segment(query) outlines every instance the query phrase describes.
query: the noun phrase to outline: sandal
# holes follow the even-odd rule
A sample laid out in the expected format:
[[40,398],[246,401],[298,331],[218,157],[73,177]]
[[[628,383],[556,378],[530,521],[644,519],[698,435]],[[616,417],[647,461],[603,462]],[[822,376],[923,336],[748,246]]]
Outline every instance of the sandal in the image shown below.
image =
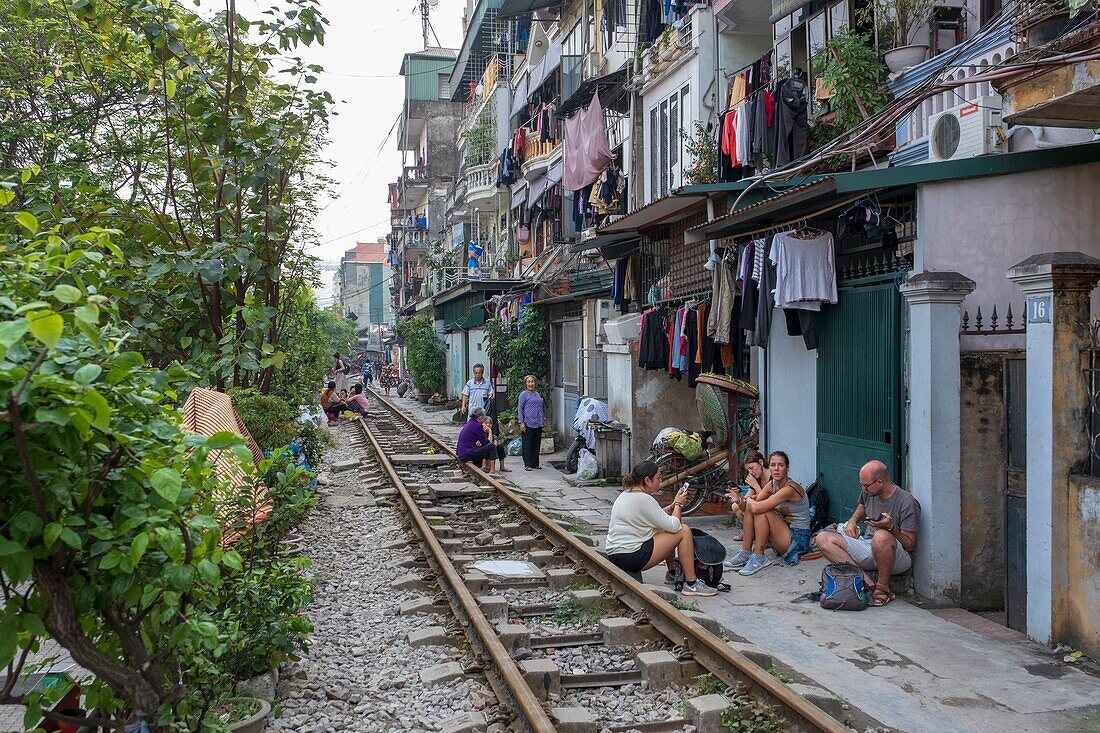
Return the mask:
[[895,599],[895,594],[889,586],[890,585],[882,586],[876,584],[872,593],[869,605],[873,607],[884,607]]
[[498,470],[501,472],[511,472],[512,470],[513,469],[509,469],[502,466]]
[[735,543],[742,542],[744,538],[742,534],[737,534],[733,536],[732,541],[733,542]]

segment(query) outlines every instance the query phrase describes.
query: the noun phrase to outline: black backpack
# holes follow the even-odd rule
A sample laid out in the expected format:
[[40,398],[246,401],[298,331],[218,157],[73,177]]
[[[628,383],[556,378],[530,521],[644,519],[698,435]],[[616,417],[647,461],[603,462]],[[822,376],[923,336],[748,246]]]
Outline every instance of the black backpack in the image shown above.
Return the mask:
[[[724,547],[716,538],[697,528],[692,528],[696,576],[698,580],[722,592],[729,592],[732,586],[721,582],[726,551]],[[682,590],[685,579],[681,565],[677,561],[675,576],[675,587],[677,591]]]
[[816,481],[811,484],[807,490],[810,518],[810,534],[816,534],[827,526],[830,506],[829,497],[826,490]]

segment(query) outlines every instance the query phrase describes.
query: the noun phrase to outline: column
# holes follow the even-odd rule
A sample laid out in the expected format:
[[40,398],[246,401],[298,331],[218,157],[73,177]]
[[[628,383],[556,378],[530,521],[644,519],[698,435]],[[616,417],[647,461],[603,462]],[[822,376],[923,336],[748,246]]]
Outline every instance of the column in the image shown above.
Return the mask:
[[1084,421],[1089,401],[1087,378],[1081,349],[1089,344],[1090,294],[1100,279],[1100,260],[1078,252],[1057,252],[1034,255],[1009,269],[1006,276],[1019,285],[1027,300],[1027,375],[1026,382],[1027,444],[1027,629],[1029,637],[1048,645],[1065,640],[1067,571],[1066,519],[1069,515],[1069,473],[1079,471],[1090,450]]
[[910,278],[900,289],[909,306],[910,341],[908,450],[909,488],[922,508],[914,570],[915,589],[920,595],[938,601],[958,603],[961,577],[960,418],[960,326],[962,301],[975,287],[974,281],[957,272],[924,272]]

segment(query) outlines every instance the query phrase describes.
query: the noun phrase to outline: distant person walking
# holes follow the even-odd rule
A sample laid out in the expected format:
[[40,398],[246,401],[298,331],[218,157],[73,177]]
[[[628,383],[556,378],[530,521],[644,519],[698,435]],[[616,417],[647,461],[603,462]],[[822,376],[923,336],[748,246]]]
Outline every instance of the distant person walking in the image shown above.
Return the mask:
[[527,375],[524,380],[525,388],[518,398],[517,415],[521,432],[522,456],[525,470],[529,471],[541,468],[539,464],[539,458],[543,428],[545,423],[544,406],[544,400],[537,390],[536,378],[532,375]]
[[338,351],[334,355],[334,379],[337,391],[349,390],[348,374],[350,370],[347,362]]
[[384,390],[386,395],[390,395],[391,389],[396,386],[396,368],[390,363],[382,367],[380,373],[380,381],[381,385]]

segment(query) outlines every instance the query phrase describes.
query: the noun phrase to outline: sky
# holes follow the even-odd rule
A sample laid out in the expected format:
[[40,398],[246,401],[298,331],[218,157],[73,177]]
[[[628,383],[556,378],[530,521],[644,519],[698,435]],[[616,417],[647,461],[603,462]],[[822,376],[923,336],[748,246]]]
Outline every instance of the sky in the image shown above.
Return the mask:
[[[298,52],[308,62],[322,65],[325,69],[317,85],[330,92],[336,102],[336,115],[330,119],[330,141],[325,154],[332,166],[325,172],[335,181],[331,200],[322,201],[323,210],[314,223],[320,242],[311,252],[323,262],[335,262],[358,241],[375,242],[390,231],[387,183],[400,175],[401,155],[396,146],[396,126],[404,98],[403,78],[399,74],[403,54],[424,48],[418,0],[320,0],[321,11],[330,20],[324,46],[313,45]],[[458,48],[462,38],[461,21],[465,0],[441,0],[431,10],[431,23],[442,47]],[[237,0],[238,12],[251,19],[258,17],[258,10],[273,4],[269,1]],[[224,10],[225,0],[200,0],[203,10]],[[435,36],[429,35],[430,46],[437,45]]]

